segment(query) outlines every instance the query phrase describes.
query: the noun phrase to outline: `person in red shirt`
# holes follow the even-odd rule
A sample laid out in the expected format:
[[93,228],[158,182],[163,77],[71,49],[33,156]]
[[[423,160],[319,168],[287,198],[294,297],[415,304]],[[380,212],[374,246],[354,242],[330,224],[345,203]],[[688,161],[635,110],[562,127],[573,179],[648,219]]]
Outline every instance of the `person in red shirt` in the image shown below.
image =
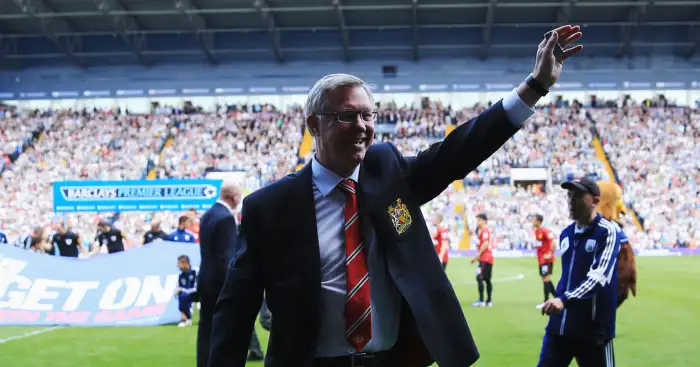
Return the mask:
[[[479,300],[471,305],[481,307],[485,306],[492,307],[492,292],[493,288],[491,280],[494,258],[492,252],[493,244],[490,231],[486,226],[488,220],[486,214],[480,213],[477,218],[478,252],[475,258],[471,259],[471,263],[479,262],[476,276],[479,294]],[[484,282],[486,286],[487,296],[486,302],[484,302]]]
[[187,229],[193,233],[195,237],[195,242],[199,244],[199,235],[200,227],[199,218],[198,218],[196,209],[192,208],[190,208],[185,215],[189,217],[190,219],[190,224]]
[[[544,295],[544,302],[548,301],[550,293],[554,298],[555,292],[555,288],[550,278],[553,270],[554,256],[554,241],[556,237],[550,230],[542,226],[543,220],[543,215],[537,214],[532,217],[532,223],[535,229],[535,234],[536,240],[535,245],[537,248],[537,254],[539,269],[539,273],[543,281]],[[544,303],[537,305],[537,308],[541,308]]]
[[449,259],[448,253],[449,247],[449,231],[441,225],[443,220],[442,215],[436,215],[433,219],[433,224],[435,228],[431,233],[436,252],[443,266],[445,270]]

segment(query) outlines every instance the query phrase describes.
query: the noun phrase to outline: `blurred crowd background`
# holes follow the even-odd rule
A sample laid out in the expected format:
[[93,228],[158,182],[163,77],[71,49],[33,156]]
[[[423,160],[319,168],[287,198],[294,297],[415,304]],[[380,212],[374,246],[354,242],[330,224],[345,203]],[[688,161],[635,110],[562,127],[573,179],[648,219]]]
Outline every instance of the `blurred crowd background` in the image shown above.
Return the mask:
[[[200,178],[210,171],[245,171],[244,193],[249,193],[292,172],[298,165],[309,161],[312,153],[298,157],[304,129],[304,115],[300,105],[281,110],[270,104],[220,106],[216,112],[205,112],[195,106],[162,106],[147,115],[129,114],[127,110],[53,110],[19,111],[7,106],[0,110],[0,143],[2,179],[0,185],[0,229],[12,244],[40,226],[48,237],[58,222],[66,222],[88,247],[95,238],[97,222],[102,219],[110,221],[134,243],[141,243],[143,235],[156,220],[166,232],[177,228],[178,212],[141,212],[105,214],[56,214],[52,212],[52,180],[120,180],[145,178],[151,171],[154,179]],[[424,207],[424,214],[430,218],[440,214],[451,235],[451,247],[456,248],[465,231],[474,232],[477,213],[486,213],[498,249],[530,249],[534,244],[534,234],[527,216],[537,213],[544,215],[546,225],[557,232],[569,223],[565,193],[557,187],[563,180],[584,176],[599,180],[613,179],[596,153],[592,141],[597,133],[623,190],[625,202],[640,216],[641,231],[628,215],[624,218],[625,230],[635,248],[695,247],[700,237],[700,158],[700,109],[658,106],[626,100],[611,103],[598,101],[595,105],[563,100],[539,108],[521,131],[495,154],[463,180],[464,190],[450,187],[438,198]],[[428,101],[419,108],[388,103],[380,107],[377,123],[392,127],[378,134],[374,142],[391,141],[405,155],[413,155],[444,138],[448,125],[462,123],[488,107],[480,104],[464,109],[454,109],[437,101]],[[510,169],[541,166],[550,172],[551,184],[522,186],[511,184]]]

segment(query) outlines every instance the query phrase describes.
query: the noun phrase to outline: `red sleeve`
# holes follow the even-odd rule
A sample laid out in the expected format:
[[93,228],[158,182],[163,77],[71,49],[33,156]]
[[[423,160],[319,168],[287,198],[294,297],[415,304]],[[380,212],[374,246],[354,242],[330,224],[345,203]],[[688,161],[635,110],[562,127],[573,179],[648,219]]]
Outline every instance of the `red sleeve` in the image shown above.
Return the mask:
[[546,235],[547,239],[552,240],[556,239],[555,238],[554,234],[549,230],[547,230]]
[[480,237],[480,241],[484,242],[490,240],[490,231],[486,229],[485,229],[483,230],[482,230],[479,237]]

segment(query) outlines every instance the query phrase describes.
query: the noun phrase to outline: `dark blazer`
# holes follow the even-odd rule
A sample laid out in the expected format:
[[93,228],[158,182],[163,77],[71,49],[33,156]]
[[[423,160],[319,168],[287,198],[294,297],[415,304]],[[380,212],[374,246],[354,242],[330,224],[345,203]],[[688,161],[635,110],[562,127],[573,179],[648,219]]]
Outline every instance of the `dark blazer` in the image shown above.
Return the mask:
[[216,203],[200,218],[200,246],[201,260],[198,285],[198,298],[201,305],[197,342],[197,367],[206,367],[209,363],[210,345],[213,321],[214,307],[225,280],[229,262],[235,255],[237,243],[237,226],[233,214],[222,204]]
[[[376,234],[376,244],[383,252],[389,272],[404,299],[397,343],[392,349],[400,366],[427,366],[436,360],[441,367],[463,367],[475,363],[479,355],[457,297],[434,251],[433,243],[419,207],[433,199],[455,181],[463,178],[505,143],[517,130],[506,117],[502,104],[498,102],[474,119],[457,128],[441,142],[411,158],[404,158],[393,144],[387,143],[373,144],[368,150],[360,168],[358,188],[358,203],[362,226],[372,226]],[[286,366],[310,367],[314,358],[319,325],[320,266],[311,165],[307,164],[303,169],[253,193],[244,200],[239,253],[229,268],[226,282],[215,309],[210,362],[209,367],[243,367],[254,322],[259,310],[264,291],[269,308],[274,317],[265,365],[269,367]],[[397,231],[388,209],[399,200],[405,204],[410,214],[412,223],[402,234]]]
[[199,292],[208,293],[217,295],[223,286],[227,274],[228,264],[235,254],[237,243],[237,225],[233,214],[223,205],[217,202],[200,218],[200,243],[201,263],[199,273]]

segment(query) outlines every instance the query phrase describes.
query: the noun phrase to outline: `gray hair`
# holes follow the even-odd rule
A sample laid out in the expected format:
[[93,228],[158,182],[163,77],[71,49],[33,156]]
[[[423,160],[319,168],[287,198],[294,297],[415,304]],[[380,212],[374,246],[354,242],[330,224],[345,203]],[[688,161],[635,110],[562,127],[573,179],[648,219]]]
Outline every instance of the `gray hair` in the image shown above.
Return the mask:
[[323,111],[327,103],[326,92],[340,88],[344,88],[357,86],[361,86],[366,92],[372,105],[374,104],[374,98],[368,85],[361,79],[355,76],[347,74],[329,74],[318,80],[309,92],[306,103],[306,115]]
[[227,195],[232,195],[236,193],[236,192],[240,192],[240,188],[236,182],[230,179],[225,179],[222,183],[220,190],[220,198]]

